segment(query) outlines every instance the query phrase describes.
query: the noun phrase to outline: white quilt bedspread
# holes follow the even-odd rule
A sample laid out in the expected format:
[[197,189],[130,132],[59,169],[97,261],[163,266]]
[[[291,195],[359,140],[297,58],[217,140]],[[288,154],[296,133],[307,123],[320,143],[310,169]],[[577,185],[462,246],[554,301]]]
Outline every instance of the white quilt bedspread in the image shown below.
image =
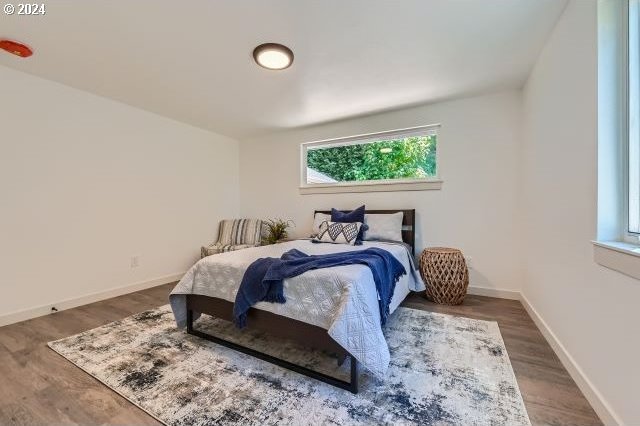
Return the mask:
[[[350,353],[366,368],[379,377],[385,376],[390,360],[389,350],[382,332],[376,287],[370,269],[364,265],[346,265],[309,271],[284,281],[284,292],[287,302],[283,304],[260,302],[253,307],[324,328],[330,336]],[[397,282],[390,308],[391,313],[395,310],[411,290],[415,291],[424,290],[424,284],[415,270],[408,251],[404,245],[380,242],[364,242],[362,246],[353,246],[338,244],[315,244],[308,240],[297,240],[280,244],[252,248],[209,256],[196,263],[185,275],[170,294],[170,302],[178,326],[183,327],[186,322],[186,294],[196,294],[220,298],[233,302],[246,269],[256,259],[264,257],[279,257],[285,252],[294,248],[311,255],[360,250],[372,247],[379,247],[392,253],[403,265],[408,273]]]

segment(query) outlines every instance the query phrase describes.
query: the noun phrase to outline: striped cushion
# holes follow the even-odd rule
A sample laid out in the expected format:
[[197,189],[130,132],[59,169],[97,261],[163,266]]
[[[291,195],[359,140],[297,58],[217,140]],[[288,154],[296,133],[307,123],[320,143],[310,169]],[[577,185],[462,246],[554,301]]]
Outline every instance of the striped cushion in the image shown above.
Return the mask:
[[206,247],[201,247],[201,258],[216,254],[244,249],[247,248],[254,247],[257,245],[249,245],[245,244],[241,245],[223,245],[215,243],[211,245]]
[[217,244],[224,246],[247,245],[255,245],[261,242],[262,221],[258,219],[236,219],[232,220],[221,220]]

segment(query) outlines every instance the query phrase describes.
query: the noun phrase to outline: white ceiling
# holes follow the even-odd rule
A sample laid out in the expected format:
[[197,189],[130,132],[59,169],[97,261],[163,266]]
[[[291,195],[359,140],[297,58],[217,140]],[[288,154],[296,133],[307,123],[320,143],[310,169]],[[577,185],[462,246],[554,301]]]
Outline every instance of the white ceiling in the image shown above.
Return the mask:
[[[50,79],[220,133],[239,138],[306,125],[495,90],[522,87],[548,35],[565,6],[566,0],[334,0],[312,1],[288,0],[170,0],[103,1],[57,0],[48,2],[45,16],[0,15],[0,38],[13,38],[31,46],[36,53],[29,60],[0,54],[0,64]],[[252,48],[264,42],[280,42],[290,47],[296,56],[292,67],[283,71],[271,71],[258,67],[251,58]]]

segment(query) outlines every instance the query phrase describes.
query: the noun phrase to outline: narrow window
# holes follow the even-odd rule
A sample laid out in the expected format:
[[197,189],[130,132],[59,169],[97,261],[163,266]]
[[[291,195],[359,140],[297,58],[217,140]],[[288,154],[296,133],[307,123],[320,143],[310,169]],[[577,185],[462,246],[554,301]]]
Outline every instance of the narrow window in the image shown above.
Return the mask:
[[381,183],[408,182],[417,182],[435,180],[438,176],[437,131],[439,126],[423,126],[415,128],[355,136],[302,144],[302,186],[322,185],[326,186],[337,185],[361,185]]
[[640,0],[630,0],[628,14],[628,37],[627,41],[628,51],[627,108],[628,140],[628,231],[633,234],[640,234],[640,113]]

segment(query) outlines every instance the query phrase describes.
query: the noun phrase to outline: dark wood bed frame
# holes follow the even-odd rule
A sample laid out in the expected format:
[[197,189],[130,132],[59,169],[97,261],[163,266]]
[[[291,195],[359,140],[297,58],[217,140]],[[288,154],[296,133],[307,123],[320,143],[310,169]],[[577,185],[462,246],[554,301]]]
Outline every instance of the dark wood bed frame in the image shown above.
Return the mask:
[[[200,295],[187,295],[187,332],[191,334],[263,360],[354,393],[358,393],[358,363],[354,356],[332,339],[324,328],[313,325],[258,309],[251,308],[247,317],[247,326],[256,329],[267,332],[271,335],[293,340],[307,347],[318,349],[337,355],[339,367],[348,357],[350,361],[350,381],[348,382],[255,350],[221,338],[205,333],[194,328],[194,312],[210,315],[228,321],[232,321],[233,302],[218,298]],[[367,210],[367,214],[390,214],[400,212],[404,213],[402,235],[403,241],[411,246],[412,251],[415,255],[415,209],[408,210]],[[330,214],[330,211],[315,211],[321,213]]]

